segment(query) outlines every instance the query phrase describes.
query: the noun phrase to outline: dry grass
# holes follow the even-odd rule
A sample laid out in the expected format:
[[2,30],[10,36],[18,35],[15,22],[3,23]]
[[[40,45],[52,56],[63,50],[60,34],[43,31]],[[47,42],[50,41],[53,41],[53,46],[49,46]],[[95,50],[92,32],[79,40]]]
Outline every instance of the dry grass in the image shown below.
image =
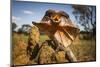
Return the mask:
[[96,59],[96,41],[94,39],[88,40],[83,40],[85,39],[81,40],[78,40],[77,42],[77,40],[73,42],[74,43],[70,46],[73,52],[79,61],[95,61]]

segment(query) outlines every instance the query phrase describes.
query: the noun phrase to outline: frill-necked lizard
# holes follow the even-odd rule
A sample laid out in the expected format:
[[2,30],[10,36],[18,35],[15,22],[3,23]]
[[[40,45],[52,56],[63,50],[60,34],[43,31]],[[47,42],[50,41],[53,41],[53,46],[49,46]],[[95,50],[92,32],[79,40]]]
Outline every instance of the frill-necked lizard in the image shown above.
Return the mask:
[[43,18],[40,22],[41,23],[32,22],[33,24],[34,25],[38,27],[40,31],[44,32],[50,39],[55,41],[59,43],[61,47],[59,47],[59,44],[58,46],[59,48],[63,47],[62,49],[66,51],[67,58],[68,56],[69,58],[68,57],[69,61],[73,62],[77,61],[74,55],[68,46],[72,43],[78,34],[79,33],[79,29],[74,25],[70,19],[69,15],[63,11],[57,11],[53,10],[49,9],[51,10],[47,10]]

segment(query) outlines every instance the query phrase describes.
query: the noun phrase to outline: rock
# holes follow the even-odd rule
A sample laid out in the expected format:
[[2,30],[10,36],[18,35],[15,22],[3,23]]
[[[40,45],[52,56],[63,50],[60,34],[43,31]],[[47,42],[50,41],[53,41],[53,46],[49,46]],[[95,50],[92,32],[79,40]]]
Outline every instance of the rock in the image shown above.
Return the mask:
[[14,65],[26,65],[29,61],[29,57],[28,59],[27,55],[23,54],[21,55],[20,55],[13,61],[14,63]]
[[54,49],[50,46],[49,46],[47,42],[44,42],[42,45],[42,46],[39,52],[39,54],[38,58],[39,56],[38,60],[39,64],[44,64],[55,63],[55,58],[54,53],[55,53]]
[[56,51],[53,47],[55,46],[51,46],[55,44],[51,43],[53,41],[45,41],[42,45],[38,55],[38,58],[39,64],[46,64],[55,63],[59,63],[68,62],[68,61],[65,57],[65,52],[63,51]]
[[29,58],[30,62],[34,61],[34,60],[36,57],[38,53],[40,46],[41,45],[37,43],[39,43],[40,34],[38,28],[35,26],[34,26],[30,29],[29,33],[28,44],[27,49],[27,53],[29,56]]
[[29,34],[29,42],[33,43],[31,44],[38,43],[39,42],[40,34],[38,28],[35,26],[34,26],[30,29]]
[[16,44],[13,45],[13,47],[12,51],[13,49],[12,54],[12,58],[13,56],[12,61],[13,63],[11,64],[16,65],[24,65],[28,63],[29,59],[26,52],[27,44],[23,41],[21,37],[18,37],[18,39],[16,43]]
[[56,62],[59,63],[68,62],[68,61],[65,57],[65,52],[63,51],[59,51],[55,54],[56,56]]

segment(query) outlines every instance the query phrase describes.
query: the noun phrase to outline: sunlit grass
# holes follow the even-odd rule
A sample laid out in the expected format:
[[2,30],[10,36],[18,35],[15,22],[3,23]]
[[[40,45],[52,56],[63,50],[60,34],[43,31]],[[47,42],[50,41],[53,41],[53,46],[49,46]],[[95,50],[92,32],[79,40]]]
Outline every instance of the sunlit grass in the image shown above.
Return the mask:
[[49,39],[49,37],[45,35],[41,35],[40,38],[40,42],[44,42],[44,41]]

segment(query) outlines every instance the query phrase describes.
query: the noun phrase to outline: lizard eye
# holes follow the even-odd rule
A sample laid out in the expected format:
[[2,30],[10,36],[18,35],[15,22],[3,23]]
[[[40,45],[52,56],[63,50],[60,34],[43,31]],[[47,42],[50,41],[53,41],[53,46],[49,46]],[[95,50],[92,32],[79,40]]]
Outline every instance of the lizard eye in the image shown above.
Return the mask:
[[51,10],[46,11],[46,16],[50,17],[51,15],[55,13],[55,11],[50,9]]

